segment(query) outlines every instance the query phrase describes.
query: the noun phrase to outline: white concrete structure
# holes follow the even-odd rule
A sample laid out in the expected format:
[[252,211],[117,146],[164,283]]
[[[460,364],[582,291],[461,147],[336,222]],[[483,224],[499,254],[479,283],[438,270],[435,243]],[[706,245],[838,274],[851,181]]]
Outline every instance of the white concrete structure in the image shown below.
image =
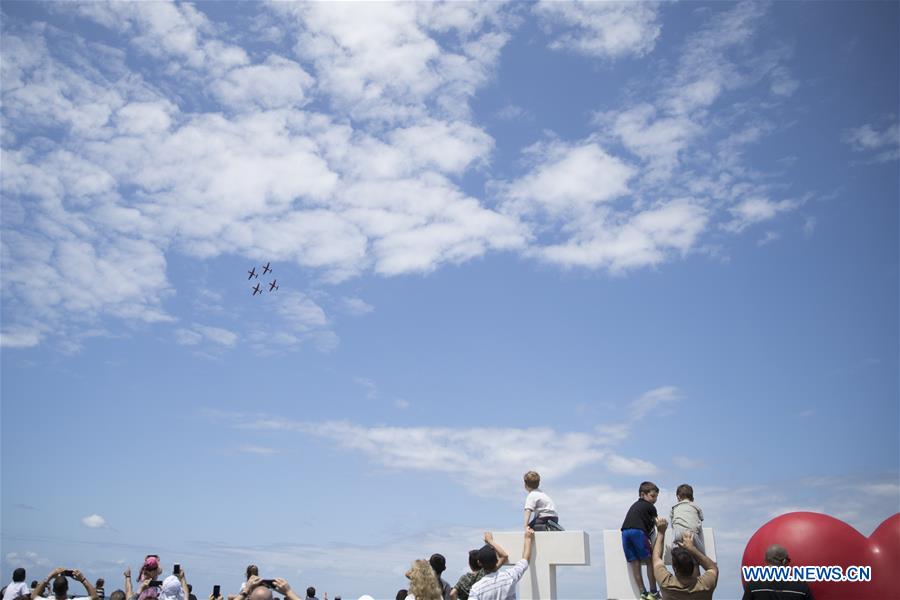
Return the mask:
[[[529,568],[519,583],[518,596],[519,600],[556,600],[556,566],[561,565],[590,566],[589,535],[582,531],[562,531],[560,532],[536,532]],[[514,563],[522,558],[524,539],[524,531],[494,533],[494,540],[508,552],[510,562]]]
[[[606,595],[609,600],[630,600],[639,598],[639,591],[632,579],[630,568],[626,562],[622,544],[620,530],[604,530],[603,534],[604,554],[604,561],[606,577]],[[713,529],[704,527],[703,532],[706,553],[712,560],[716,561],[716,549],[715,538]],[[666,530],[666,548],[671,545],[672,528]],[[665,555],[666,564],[671,565],[671,557],[667,551]],[[645,569],[642,565],[642,575],[646,583]]]

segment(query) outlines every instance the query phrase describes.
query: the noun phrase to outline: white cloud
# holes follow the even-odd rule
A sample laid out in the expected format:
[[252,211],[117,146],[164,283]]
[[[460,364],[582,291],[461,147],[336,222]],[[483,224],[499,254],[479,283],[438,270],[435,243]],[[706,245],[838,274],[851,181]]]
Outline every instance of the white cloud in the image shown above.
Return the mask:
[[97,514],[92,514],[81,519],[82,524],[87,527],[93,529],[106,527],[107,523],[105,519],[101,516]]
[[237,447],[236,450],[241,453],[265,456],[272,455],[278,453],[278,450],[270,447],[266,447],[246,444],[244,444]]
[[33,551],[26,551],[22,552],[8,552],[5,556],[5,562],[13,569],[21,567],[28,569],[43,567],[49,567],[53,564],[49,559]]
[[[432,6],[426,3],[396,4],[368,3],[353,5],[338,3],[320,3],[300,4],[274,3],[270,8],[282,18],[292,20],[297,24],[296,56],[312,62],[319,85],[339,108],[356,118],[395,122],[425,116],[428,111],[427,102],[434,102],[443,113],[461,116],[468,112],[468,100],[485,81],[508,37],[500,30],[483,31],[489,22],[495,27],[504,20],[499,16],[502,6]],[[433,29],[442,36],[432,35]]]
[[298,106],[305,104],[308,99],[307,91],[314,83],[314,79],[295,62],[276,55],[270,55],[263,64],[241,66],[230,71],[212,86],[212,91],[221,103],[235,110],[247,111]]
[[365,392],[366,399],[372,400],[378,397],[378,389],[376,384],[371,380],[366,378],[360,377],[354,378],[354,382],[364,388]]
[[549,46],[553,49],[571,51],[593,57],[614,58],[628,55],[643,56],[653,49],[661,31],[658,15],[659,4],[655,2],[592,2],[586,1],[558,2],[543,0],[534,6],[534,13],[539,16],[553,33],[561,29]]
[[683,456],[672,456],[672,463],[678,468],[686,470],[691,470],[700,469],[705,467],[705,463],[704,461]]
[[790,200],[773,201],[762,197],[748,197],[730,209],[733,219],[722,226],[728,231],[739,232],[751,225],[770,220],[780,213],[792,210],[799,205],[798,201]]
[[624,195],[628,192],[628,182],[635,172],[632,167],[607,153],[596,143],[570,145],[560,142],[538,143],[525,151],[535,162],[534,168],[523,177],[503,186],[502,193],[504,210],[511,213],[527,215],[536,212],[545,213],[552,217],[582,214],[597,205]]
[[631,403],[631,416],[632,420],[637,421],[642,419],[652,413],[658,413],[661,411],[668,411],[667,406],[677,402],[683,398],[675,386],[664,386],[649,391],[643,394]]
[[630,475],[639,478],[649,476],[658,472],[658,469],[650,462],[634,458],[628,458],[613,454],[607,458],[607,467],[611,472],[619,474]]
[[854,152],[863,153],[874,153],[873,162],[888,162],[897,160],[900,156],[900,125],[894,121],[881,130],[870,124],[866,124],[859,127],[848,129],[844,134],[843,141],[848,144]]
[[361,316],[373,312],[375,308],[360,298],[352,297],[343,299],[343,306],[345,311],[351,315],[356,316]]
[[223,328],[208,326],[198,324],[194,324],[189,328],[180,328],[175,331],[176,342],[181,345],[192,346],[197,345],[205,341],[225,347],[233,347],[239,339],[238,335],[231,331]]
[[536,255],[547,261],[567,266],[606,267],[615,273],[661,263],[673,252],[684,254],[692,248],[705,228],[708,220],[708,210],[701,205],[688,199],[677,199],[659,206],[628,215],[618,216],[623,222],[617,223],[613,220],[616,216],[598,217],[566,242],[536,249]]
[[0,332],[0,347],[15,348],[27,348],[36,346],[40,343],[42,336],[40,331],[20,328],[14,328],[10,330]]

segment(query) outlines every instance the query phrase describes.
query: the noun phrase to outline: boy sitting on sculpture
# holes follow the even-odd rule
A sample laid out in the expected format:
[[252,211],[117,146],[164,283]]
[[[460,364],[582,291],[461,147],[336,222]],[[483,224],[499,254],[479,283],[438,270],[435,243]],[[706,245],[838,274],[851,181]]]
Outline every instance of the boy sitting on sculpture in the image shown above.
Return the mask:
[[563,531],[563,528],[559,525],[558,514],[553,500],[539,488],[540,482],[540,475],[534,471],[528,471],[524,476],[524,483],[527,493],[524,510],[524,526],[526,530],[530,528],[535,531]]

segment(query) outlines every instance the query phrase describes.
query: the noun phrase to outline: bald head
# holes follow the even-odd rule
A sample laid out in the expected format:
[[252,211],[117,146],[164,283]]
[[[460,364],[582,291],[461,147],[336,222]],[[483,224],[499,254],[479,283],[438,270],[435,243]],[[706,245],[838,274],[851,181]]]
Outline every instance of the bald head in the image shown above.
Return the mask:
[[765,562],[770,565],[785,565],[790,562],[790,558],[787,549],[778,544],[773,544],[767,548],[765,555]]
[[250,595],[249,600],[272,600],[273,596],[272,590],[270,588],[261,585],[253,589]]

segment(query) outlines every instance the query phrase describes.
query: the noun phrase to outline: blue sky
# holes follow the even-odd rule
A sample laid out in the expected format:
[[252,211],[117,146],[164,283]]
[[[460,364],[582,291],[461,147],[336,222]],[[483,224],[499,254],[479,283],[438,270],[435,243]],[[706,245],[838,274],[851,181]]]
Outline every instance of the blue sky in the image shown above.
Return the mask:
[[[562,598],[599,598],[604,593],[601,531],[617,528],[644,478],[661,485],[660,513],[669,511],[677,484],[688,481],[718,537],[722,598],[738,597],[738,563],[746,541],[767,519],[792,510],[826,511],[868,534],[900,505],[898,385],[898,5],[894,3],[724,3],[302,4],[2,3],[2,574],[24,564],[35,579],[61,563],[119,583],[121,570],[154,550],[168,567],[180,561],[201,595],[215,583],[236,589],[245,565],[344,597],[393,597],[411,560],[443,551],[454,580],[485,529],[510,530],[521,526],[521,473],[536,468],[559,506],[564,527],[590,532],[594,566],[560,571]],[[280,290],[251,298],[245,270],[269,261]]]

